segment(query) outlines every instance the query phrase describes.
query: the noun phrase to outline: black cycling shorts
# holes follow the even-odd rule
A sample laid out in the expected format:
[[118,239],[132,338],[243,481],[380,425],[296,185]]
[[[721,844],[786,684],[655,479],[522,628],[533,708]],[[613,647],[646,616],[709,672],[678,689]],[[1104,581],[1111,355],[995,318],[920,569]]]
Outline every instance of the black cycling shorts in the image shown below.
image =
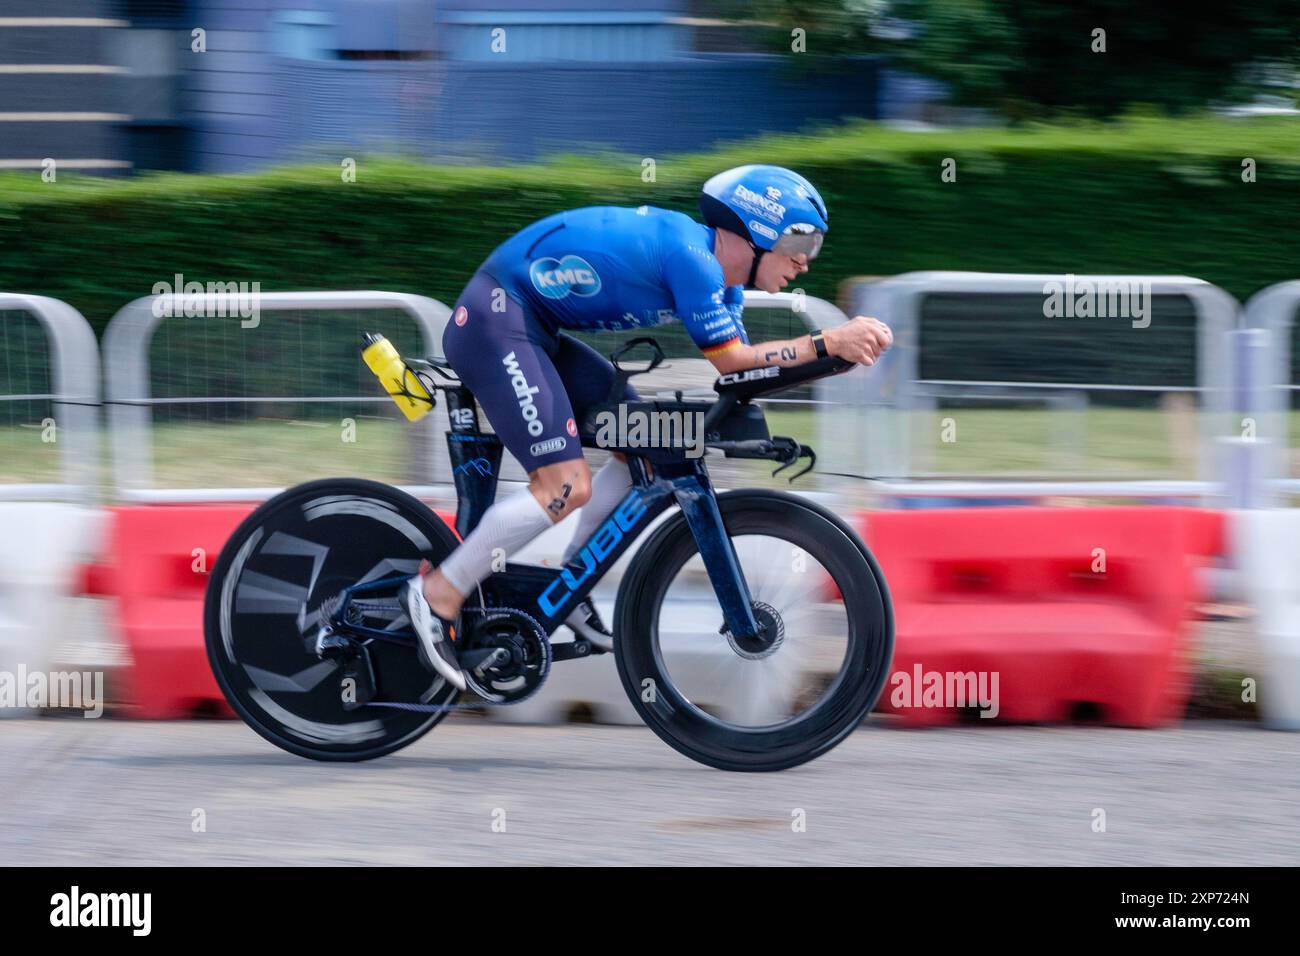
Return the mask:
[[[530,473],[543,466],[583,457],[577,427],[589,406],[607,400],[616,373],[610,361],[593,349],[535,316],[510,294],[508,288],[482,269],[473,276],[458,300],[443,335],[443,353],[464,384],[472,391],[502,443]],[[624,400],[635,400],[636,392],[629,386],[625,391]]]

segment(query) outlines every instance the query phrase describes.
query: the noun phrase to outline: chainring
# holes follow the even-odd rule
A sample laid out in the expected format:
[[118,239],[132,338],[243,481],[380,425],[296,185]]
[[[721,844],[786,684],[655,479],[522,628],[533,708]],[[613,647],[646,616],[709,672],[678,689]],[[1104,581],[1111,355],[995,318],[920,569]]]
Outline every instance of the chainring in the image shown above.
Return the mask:
[[489,650],[497,652],[476,668],[467,668],[465,673],[468,687],[486,702],[494,704],[514,704],[532,696],[539,690],[548,675],[552,661],[551,649],[547,636],[539,623],[528,614],[517,609],[500,607],[477,612],[468,622],[462,646],[458,640],[457,654],[462,657],[472,652]]

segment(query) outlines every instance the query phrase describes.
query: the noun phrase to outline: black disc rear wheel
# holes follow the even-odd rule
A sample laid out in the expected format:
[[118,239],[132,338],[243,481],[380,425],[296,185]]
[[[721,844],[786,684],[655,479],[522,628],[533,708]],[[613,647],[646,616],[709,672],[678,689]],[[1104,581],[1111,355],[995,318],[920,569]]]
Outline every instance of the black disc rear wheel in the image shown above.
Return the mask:
[[[234,710],[261,736],[289,752],[319,760],[358,761],[388,754],[417,740],[445,717],[445,711],[428,713],[366,707],[350,710],[344,707],[343,666],[337,660],[321,660],[313,650],[316,634],[343,589],[355,584],[414,574],[422,557],[438,565],[458,544],[455,535],[426,505],[394,487],[359,479],[327,479],[296,486],[261,505],[237,528],[225,546],[211,576],[205,602],[205,636],[209,660],[221,689]],[[455,688],[423,668],[412,647],[374,639],[366,645],[382,700],[447,705],[458,695]],[[395,606],[387,625],[397,631],[410,624]]]

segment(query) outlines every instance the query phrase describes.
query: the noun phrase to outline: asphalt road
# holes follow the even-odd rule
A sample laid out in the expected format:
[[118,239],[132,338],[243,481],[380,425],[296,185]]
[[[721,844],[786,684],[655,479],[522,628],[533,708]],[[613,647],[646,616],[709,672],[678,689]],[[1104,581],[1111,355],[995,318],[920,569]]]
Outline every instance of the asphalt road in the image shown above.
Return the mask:
[[[458,716],[399,754],[365,764],[323,765],[281,753],[238,722],[204,721],[165,723],[49,718],[0,721],[0,864],[1029,864],[1300,864],[1300,737],[1247,725],[1196,723],[1161,732],[1086,728],[985,728],[912,731],[886,727],[879,718],[824,758],[794,770],[768,775],[727,774],[692,764],[644,729],[587,726],[509,727]],[[1105,812],[1105,832],[1094,832],[1095,810]]]

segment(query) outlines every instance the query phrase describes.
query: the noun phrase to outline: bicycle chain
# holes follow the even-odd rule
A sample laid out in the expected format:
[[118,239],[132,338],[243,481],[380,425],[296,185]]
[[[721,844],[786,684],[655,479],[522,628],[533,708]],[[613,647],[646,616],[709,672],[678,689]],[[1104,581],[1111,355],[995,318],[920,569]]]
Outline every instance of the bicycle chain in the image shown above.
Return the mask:
[[[411,712],[434,713],[457,710],[467,710],[487,706],[500,707],[516,705],[532,698],[545,683],[545,678],[527,695],[512,700],[502,701],[493,701],[480,697],[476,701],[469,703],[436,705],[372,700],[366,706],[387,708]],[[547,677],[552,663],[549,640],[538,622],[528,613],[516,608],[502,607],[474,609],[477,614],[484,616],[499,612],[511,612],[522,617],[535,628],[537,633],[542,635],[542,641],[547,656],[546,671]]]

